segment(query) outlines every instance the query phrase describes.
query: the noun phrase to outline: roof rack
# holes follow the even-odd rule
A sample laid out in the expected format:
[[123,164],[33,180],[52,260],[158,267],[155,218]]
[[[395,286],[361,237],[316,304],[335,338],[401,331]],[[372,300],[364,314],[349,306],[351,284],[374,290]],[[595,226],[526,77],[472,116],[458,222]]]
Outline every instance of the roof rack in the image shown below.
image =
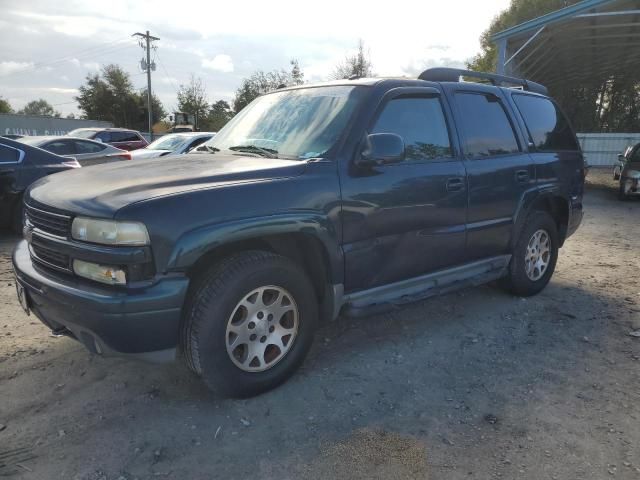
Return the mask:
[[505,83],[522,87],[525,90],[539,93],[544,95],[548,95],[548,91],[546,87],[538,83],[524,79],[489,73],[472,71],[468,70],[453,68],[433,68],[423,71],[418,78],[422,80],[440,82],[459,82],[462,77],[468,77],[487,80],[494,86],[500,86]]

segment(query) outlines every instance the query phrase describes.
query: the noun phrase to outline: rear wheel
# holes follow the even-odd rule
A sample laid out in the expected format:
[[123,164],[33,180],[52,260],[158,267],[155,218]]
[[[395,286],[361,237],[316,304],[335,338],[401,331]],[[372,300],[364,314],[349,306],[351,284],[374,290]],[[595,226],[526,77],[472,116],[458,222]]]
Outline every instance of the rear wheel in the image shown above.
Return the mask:
[[189,297],[182,330],[182,345],[187,363],[191,369],[201,376],[209,388],[229,396],[244,397],[258,394],[275,387],[291,376],[302,362],[311,345],[318,318],[318,305],[313,287],[303,270],[287,258],[269,252],[251,251],[230,256],[201,276]]
[[542,211],[535,211],[528,217],[524,228],[513,251],[507,277],[502,280],[502,284],[513,294],[521,296],[530,296],[539,293],[548,283],[554,271],[557,260],[559,243],[556,223],[549,213]]

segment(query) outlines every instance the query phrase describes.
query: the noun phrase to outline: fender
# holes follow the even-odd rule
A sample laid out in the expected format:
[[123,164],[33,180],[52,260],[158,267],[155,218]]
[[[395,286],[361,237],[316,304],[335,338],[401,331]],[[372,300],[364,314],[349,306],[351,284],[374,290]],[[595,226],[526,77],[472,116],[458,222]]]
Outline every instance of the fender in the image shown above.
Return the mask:
[[299,212],[276,214],[267,216],[253,217],[221,223],[208,225],[185,233],[178,240],[168,260],[167,270],[183,270],[192,266],[204,255],[221,246],[245,240],[258,239],[266,236],[286,234],[304,234],[312,236],[319,240],[326,251],[329,262],[327,268],[332,284],[343,284],[344,271],[343,266],[343,252],[337,240],[337,233],[332,223],[326,216],[314,211]]
[[[520,199],[513,221],[512,233],[510,243],[510,248],[514,248],[520,233],[524,226],[526,219],[531,211],[533,206],[539,201],[547,198],[551,199],[562,198],[566,203],[569,208],[570,206],[569,200],[561,190],[558,185],[551,183],[537,185],[524,192]],[[560,238],[561,246],[565,238]]]

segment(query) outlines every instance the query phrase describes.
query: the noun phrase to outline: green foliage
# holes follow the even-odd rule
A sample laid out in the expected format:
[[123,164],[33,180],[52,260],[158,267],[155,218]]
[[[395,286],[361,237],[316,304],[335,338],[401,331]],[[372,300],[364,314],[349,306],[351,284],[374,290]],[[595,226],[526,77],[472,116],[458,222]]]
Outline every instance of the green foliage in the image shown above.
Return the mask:
[[[560,84],[556,83],[552,84],[550,92],[569,116],[576,130],[582,132],[631,132],[640,130],[640,78],[630,70],[626,72],[612,69],[611,73],[601,78],[588,77],[576,82]],[[495,18],[481,37],[481,52],[466,65],[469,69],[479,71],[495,71],[497,64],[497,47],[491,39],[492,35],[511,27],[540,16],[576,3],[579,0],[512,0],[510,6]],[[543,84],[547,83],[545,77],[531,79]]]
[[52,105],[43,99],[39,99],[31,101],[25,105],[25,107],[17,112],[18,114],[27,115],[36,115],[43,116],[60,117],[60,112],[55,111]]
[[[103,67],[101,72],[86,77],[86,84],[79,88],[79,94],[75,99],[79,104],[79,108],[83,113],[82,117],[88,119],[110,121],[117,127],[131,128],[142,131],[148,130],[147,106],[147,98],[146,89],[139,93],[135,90],[128,74],[117,65],[111,64]],[[159,99],[153,94],[152,99],[152,111],[154,121],[163,118],[166,113]]]
[[233,103],[233,108],[236,113],[241,110],[252,101],[259,96],[285,86],[300,85],[304,83],[304,75],[299,66],[298,61],[294,59],[290,61],[291,70],[287,71],[283,69],[269,72],[256,71],[248,78],[243,79],[241,86],[236,91]]
[[232,118],[234,114],[228,102],[220,100],[211,105],[206,121],[207,128],[201,128],[202,131],[210,131],[217,132]]
[[196,123],[200,125],[200,120],[202,120],[209,108],[206,92],[206,88],[203,84],[200,78],[196,78],[191,74],[189,85],[180,85],[177,95],[178,109],[181,112],[192,114],[198,117]]
[[13,110],[11,106],[8,101],[1,97],[0,98],[0,113],[4,113],[8,114],[9,113],[13,113]]
[[346,57],[344,61],[336,66],[332,78],[337,79],[347,79],[354,76],[361,78],[374,76],[372,69],[372,64],[370,58],[369,51],[365,51],[364,42],[359,39],[358,47],[358,51],[354,54]]

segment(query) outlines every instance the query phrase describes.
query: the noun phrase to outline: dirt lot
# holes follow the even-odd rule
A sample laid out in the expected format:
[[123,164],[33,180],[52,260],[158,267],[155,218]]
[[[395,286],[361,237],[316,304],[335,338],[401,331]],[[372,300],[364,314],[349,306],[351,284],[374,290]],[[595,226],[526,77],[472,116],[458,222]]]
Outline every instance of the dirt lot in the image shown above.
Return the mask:
[[113,359],[93,358],[71,339],[53,337],[35,318],[24,315],[16,300],[9,258],[15,238],[1,238],[0,297],[3,315],[0,324],[0,476],[29,479],[127,480],[140,479],[278,478],[483,479],[640,479],[640,339],[628,335],[633,328],[640,328],[640,201],[619,202],[608,172],[591,172],[584,224],[562,249],[556,273],[547,289],[533,299],[514,298],[489,285],[426,301],[390,314],[356,320],[342,319],[320,330],[311,356],[293,379],[273,392],[246,401],[224,400],[209,392],[181,365],[162,367]]

